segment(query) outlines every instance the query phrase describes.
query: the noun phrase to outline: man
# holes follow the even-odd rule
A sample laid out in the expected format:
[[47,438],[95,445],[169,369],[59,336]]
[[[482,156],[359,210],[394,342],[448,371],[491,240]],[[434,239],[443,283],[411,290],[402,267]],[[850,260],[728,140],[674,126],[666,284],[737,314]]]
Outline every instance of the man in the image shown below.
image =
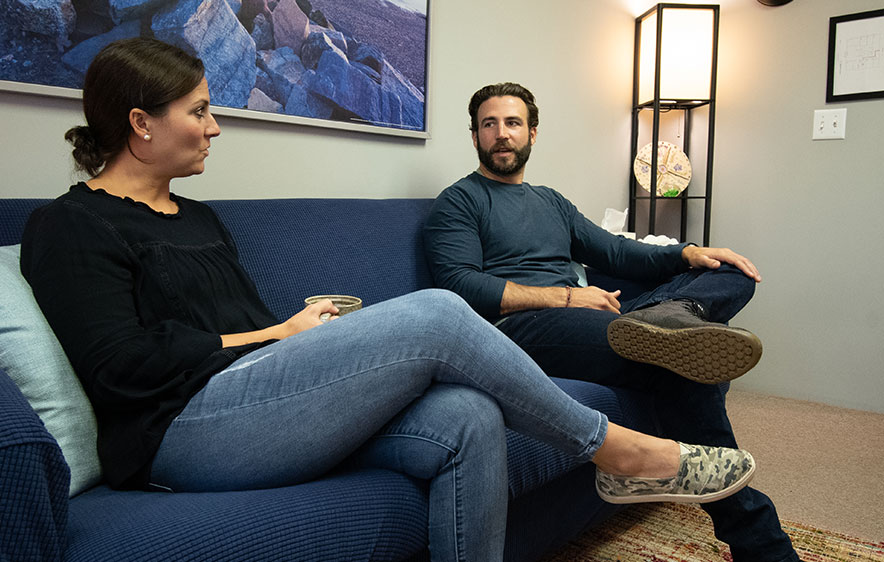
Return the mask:
[[[479,169],[443,191],[435,202],[424,228],[425,249],[436,283],[461,295],[479,312],[528,352],[549,375],[653,391],[662,434],[669,438],[720,446],[736,447],[719,383],[734,379],[754,367],[761,355],[761,342],[750,332],[725,325],[751,298],[761,276],[750,260],[728,249],[687,245],[651,246],[609,234],[583,217],[571,203],[552,189],[523,183],[524,169],[537,136],[538,110],[531,92],[516,83],[489,85],[474,94],[469,105],[473,142],[479,157]],[[730,545],[734,561],[782,562],[799,560],[787,535],[782,531],[773,503],[763,494],[748,487],[731,498],[704,506],[713,519],[717,537]],[[621,302],[622,290],[606,290],[592,285],[580,288],[572,260],[609,275],[643,284],[647,289]]]

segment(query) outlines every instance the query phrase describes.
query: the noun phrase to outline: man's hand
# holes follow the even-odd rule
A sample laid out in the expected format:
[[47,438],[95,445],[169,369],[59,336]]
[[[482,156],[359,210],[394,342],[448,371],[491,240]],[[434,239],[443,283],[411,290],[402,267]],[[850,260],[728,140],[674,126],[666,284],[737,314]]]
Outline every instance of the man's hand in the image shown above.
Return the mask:
[[[565,287],[542,287],[526,286],[507,281],[501,301],[500,315],[504,315],[523,310],[553,308],[568,306],[574,308],[589,308],[619,313],[620,307],[619,298],[621,291],[608,292],[594,286],[586,287],[574,287],[569,290]],[[567,298],[570,291],[570,300]]]
[[692,267],[697,268],[718,269],[722,263],[728,263],[738,268],[746,275],[757,282],[761,282],[762,278],[758,270],[750,260],[739,254],[727,248],[713,248],[693,246],[689,245],[683,249],[682,254],[683,260]]
[[619,314],[621,304],[618,299],[621,293],[620,290],[609,292],[594,286],[587,287],[578,287],[572,289],[569,306],[575,308],[579,307],[610,311]]

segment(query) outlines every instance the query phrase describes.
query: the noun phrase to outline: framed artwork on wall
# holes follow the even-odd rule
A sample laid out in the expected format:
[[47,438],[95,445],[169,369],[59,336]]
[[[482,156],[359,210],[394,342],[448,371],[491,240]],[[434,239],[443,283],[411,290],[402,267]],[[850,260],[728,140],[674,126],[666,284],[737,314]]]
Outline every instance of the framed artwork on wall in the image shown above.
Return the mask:
[[172,43],[199,57],[204,63],[215,114],[428,139],[427,112],[429,24],[430,0],[130,0],[0,0],[0,89],[35,94],[79,98],[86,69],[97,52],[112,41],[141,35]]
[[879,98],[884,98],[884,9],[830,18],[828,54],[828,67],[826,101],[830,103],[835,102]]

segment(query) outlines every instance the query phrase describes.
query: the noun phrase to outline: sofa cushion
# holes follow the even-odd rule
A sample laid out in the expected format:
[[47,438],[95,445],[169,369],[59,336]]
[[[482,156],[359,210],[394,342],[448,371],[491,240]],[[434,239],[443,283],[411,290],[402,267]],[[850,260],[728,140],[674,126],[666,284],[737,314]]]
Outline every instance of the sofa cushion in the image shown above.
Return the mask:
[[407,560],[426,549],[428,507],[425,484],[398,473],[374,469],[330,475],[319,480],[293,486],[272,489],[207,493],[120,492],[101,485],[71,500],[68,548],[65,553],[65,561],[124,560],[128,562],[179,560],[243,561],[280,560],[327,561],[352,560]]
[[20,273],[19,265],[20,245],[0,247],[0,366],[16,384],[58,443],[71,471],[70,496],[75,495],[95,485],[102,478],[96,447],[97,428],[93,410],[64,352],[34,299],[30,286]]
[[208,201],[230,232],[237,246],[240,262],[255,282],[261,297],[273,313],[282,320],[303,309],[305,297],[321,294],[345,294],[360,297],[366,307],[397,296],[433,286],[431,275],[425,261],[421,236],[423,221],[432,203],[433,199],[308,199],[284,200]]

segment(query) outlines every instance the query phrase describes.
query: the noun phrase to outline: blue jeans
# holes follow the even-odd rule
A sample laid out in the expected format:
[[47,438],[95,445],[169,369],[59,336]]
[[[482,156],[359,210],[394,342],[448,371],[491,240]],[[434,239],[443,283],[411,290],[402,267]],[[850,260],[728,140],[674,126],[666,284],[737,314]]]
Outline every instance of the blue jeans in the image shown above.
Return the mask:
[[502,560],[507,506],[506,426],[547,443],[584,462],[590,460],[607,435],[607,417],[578,403],[558,388],[519,347],[473,312],[460,297],[442,290],[427,290],[377,304],[278,342],[247,355],[210,379],[168,429],[152,465],[151,484],[177,491],[234,490],[292,485],[319,477],[348,458],[357,465],[388,468],[430,481],[429,540],[432,560]]
[[[660,436],[685,442],[728,447],[737,446],[725,407],[725,390],[720,386],[695,383],[664,369],[623,359],[611,350],[606,337],[607,326],[617,315],[609,312],[571,307],[519,312],[509,316],[497,327],[528,353],[551,376],[591,381],[610,386],[637,388],[654,394]],[[789,538],[782,530],[774,505],[767,496],[751,488],[746,488],[729,498],[702,506],[712,518],[717,538],[729,544],[735,562],[782,562],[799,560]],[[670,299],[693,299],[703,306],[711,321],[727,323],[754,295],[755,283],[734,267],[723,265],[719,270],[692,270],[620,304],[621,312],[626,313]]]

